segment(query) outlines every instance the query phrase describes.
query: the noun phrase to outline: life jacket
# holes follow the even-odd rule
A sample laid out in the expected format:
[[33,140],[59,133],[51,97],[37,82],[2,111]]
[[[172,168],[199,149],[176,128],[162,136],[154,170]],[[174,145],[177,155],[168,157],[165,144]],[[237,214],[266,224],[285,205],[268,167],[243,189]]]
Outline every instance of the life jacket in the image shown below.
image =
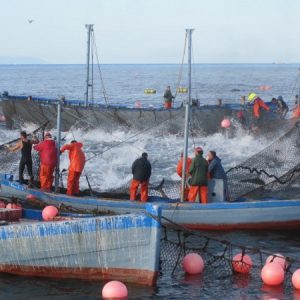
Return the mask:
[[299,118],[300,116],[300,106],[296,106],[293,110],[293,113],[292,118]]
[[[182,177],[183,161],[183,156],[179,161],[177,165],[176,171],[179,176]],[[191,163],[192,163],[192,159],[189,157],[187,157],[186,170],[186,175],[189,175],[189,171]]]
[[260,118],[260,110],[261,108],[267,111],[271,110],[270,109],[269,106],[265,104],[263,100],[262,100],[258,97],[257,97],[254,102],[253,111],[253,113],[255,118]]
[[57,162],[57,150],[55,141],[52,139],[47,139],[34,146],[34,149],[39,152],[41,164],[47,166],[51,167],[55,167]]
[[69,158],[70,162],[69,171],[78,172],[82,172],[84,168],[85,164],[85,155],[81,148],[83,147],[83,144],[78,142],[73,143],[64,145],[61,149],[61,152],[63,152],[67,150],[69,151]]

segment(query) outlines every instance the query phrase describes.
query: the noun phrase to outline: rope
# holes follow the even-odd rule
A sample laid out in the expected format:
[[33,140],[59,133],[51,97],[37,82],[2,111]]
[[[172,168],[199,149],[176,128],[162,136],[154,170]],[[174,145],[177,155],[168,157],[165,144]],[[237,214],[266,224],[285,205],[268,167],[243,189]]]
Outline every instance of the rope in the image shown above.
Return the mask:
[[175,103],[175,102],[177,95],[177,91],[180,85],[180,84],[182,77],[184,61],[186,49],[187,43],[187,34],[186,32],[185,37],[184,48],[183,53],[180,69],[179,71],[178,78],[176,86],[176,91],[175,93],[173,102]]
[[[124,140],[122,140],[116,144],[110,147],[105,150],[98,153],[94,154],[95,155],[86,160],[87,161],[88,161],[100,155],[101,155],[106,152],[124,143],[125,143],[133,138],[138,136],[146,132],[151,130],[156,127],[170,120],[172,118],[168,118],[150,127],[146,128],[143,130],[135,134]],[[180,115],[180,111],[179,113],[175,114],[175,116],[173,116],[173,119],[175,119]]]
[[108,106],[109,105],[109,101],[107,95],[104,83],[101,69],[100,65],[100,61],[98,55],[98,50],[95,37],[94,36],[94,31],[92,35],[92,40],[93,46],[95,50],[95,52],[97,63],[98,70],[102,87],[102,91],[106,105]]

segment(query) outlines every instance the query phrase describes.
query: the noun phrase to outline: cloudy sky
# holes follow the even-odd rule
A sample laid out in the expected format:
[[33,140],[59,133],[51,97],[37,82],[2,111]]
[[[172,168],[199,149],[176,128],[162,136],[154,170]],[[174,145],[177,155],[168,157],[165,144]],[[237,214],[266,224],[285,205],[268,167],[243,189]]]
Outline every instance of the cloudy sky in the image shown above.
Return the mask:
[[[86,32],[83,24],[90,23],[94,24],[95,33],[102,63],[179,63],[181,59],[185,33],[185,28],[196,28],[193,36],[195,61],[203,63],[276,62],[300,62],[300,1],[296,0],[25,0],[0,0],[0,22],[1,26],[0,37],[1,44],[0,51],[0,57],[18,60],[30,57],[37,58],[48,63],[85,63]],[[28,19],[34,20],[30,25]]]

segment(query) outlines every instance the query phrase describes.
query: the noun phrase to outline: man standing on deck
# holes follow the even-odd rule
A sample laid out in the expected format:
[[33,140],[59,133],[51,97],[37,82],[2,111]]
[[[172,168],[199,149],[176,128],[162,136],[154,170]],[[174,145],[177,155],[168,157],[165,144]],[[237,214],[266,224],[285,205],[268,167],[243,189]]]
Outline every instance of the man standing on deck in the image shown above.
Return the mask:
[[30,177],[29,181],[29,185],[32,185],[34,177],[33,178],[32,163],[32,145],[38,143],[38,140],[34,137],[31,141],[28,137],[26,131],[21,131],[20,134],[20,140],[16,145],[12,147],[8,147],[8,151],[14,152],[20,150],[21,152],[21,158],[19,166],[19,181],[22,185],[26,183],[23,176],[25,168],[25,165],[27,168],[27,172]]
[[130,200],[134,201],[135,200],[136,200],[138,188],[141,186],[141,201],[145,203],[148,199],[148,189],[149,181],[151,174],[151,165],[148,159],[148,154],[144,152],[140,158],[136,159],[132,165],[132,169],[133,179],[131,183],[130,190]]
[[188,201],[191,202],[195,202],[195,199],[196,200],[198,193],[200,197],[200,201],[203,205],[208,203],[208,163],[203,157],[203,150],[200,146],[195,149],[195,157],[192,161],[189,171],[190,175],[191,175],[190,184],[190,190],[188,196]]
[[[178,162],[177,166],[176,171],[178,175],[178,176],[182,177],[183,163],[183,152],[181,152],[181,156],[179,161]],[[189,171],[192,161],[193,160],[189,157],[187,157],[186,166],[186,178],[188,178],[190,176]],[[188,196],[189,192],[189,186],[190,185],[186,184],[184,195],[185,196],[184,199],[186,200]],[[180,194],[182,193],[181,190],[181,184],[180,187]]]
[[39,152],[40,158],[40,180],[41,190],[49,192],[50,191],[51,191],[54,178],[53,174],[56,166],[57,158],[57,150],[55,141],[52,138],[51,132],[47,132],[44,137],[44,141],[42,141],[34,147],[35,150]]
[[170,86],[167,86],[164,94],[164,106],[167,110],[168,109],[172,108],[172,102],[175,97],[173,96],[171,91]]
[[74,195],[79,195],[80,192],[79,187],[79,183],[80,177],[85,165],[85,155],[82,149],[83,145],[82,143],[75,141],[77,140],[72,140],[70,144],[67,144],[63,146],[60,150],[61,154],[62,153],[67,150],[69,151],[69,158],[70,162],[68,178],[67,190],[67,194],[71,196]]
[[280,114],[282,119],[284,119],[285,118],[287,114],[289,109],[288,110],[288,106],[286,102],[284,101],[282,96],[278,96],[277,100],[276,98],[272,98],[272,104],[273,102],[276,106],[277,104],[277,110],[279,114]]

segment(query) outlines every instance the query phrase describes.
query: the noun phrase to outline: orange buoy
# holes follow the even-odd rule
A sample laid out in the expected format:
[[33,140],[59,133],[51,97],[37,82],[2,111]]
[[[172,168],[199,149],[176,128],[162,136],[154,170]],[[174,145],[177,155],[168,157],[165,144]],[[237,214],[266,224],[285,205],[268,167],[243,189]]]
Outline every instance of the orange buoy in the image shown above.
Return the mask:
[[32,194],[28,194],[26,197],[27,200],[32,201],[37,199],[37,197],[36,196]]
[[6,208],[6,205],[4,201],[0,200],[0,208]]
[[103,288],[102,291],[102,298],[105,299],[123,299],[127,298],[128,294],[128,291],[126,285],[119,281],[111,281],[107,283],[106,283]]
[[245,254],[240,253],[236,255],[235,255],[232,260],[232,267],[235,272],[245,274],[249,273],[251,269],[253,264],[250,256]]
[[221,127],[223,128],[227,128],[225,129],[230,128],[231,124],[230,120],[228,119],[224,119],[221,123]]
[[42,216],[44,221],[51,221],[56,217],[58,213],[58,209],[54,206],[48,206],[44,208],[42,212]]
[[292,283],[295,289],[299,289],[300,291],[300,269],[298,269],[293,273],[292,278]]
[[275,262],[281,265],[284,271],[285,269],[287,264],[286,259],[284,256],[278,253],[271,255],[266,259],[265,265],[266,264],[267,264]]
[[190,253],[185,256],[182,262],[183,268],[186,273],[192,275],[198,274],[202,273],[202,272],[204,268],[204,262],[202,258],[199,254],[195,253]]
[[271,263],[269,263],[265,265],[262,269],[261,273],[261,277],[263,281],[266,285],[275,286],[282,284],[282,283],[284,280],[284,271],[282,267],[279,263],[275,262]]

